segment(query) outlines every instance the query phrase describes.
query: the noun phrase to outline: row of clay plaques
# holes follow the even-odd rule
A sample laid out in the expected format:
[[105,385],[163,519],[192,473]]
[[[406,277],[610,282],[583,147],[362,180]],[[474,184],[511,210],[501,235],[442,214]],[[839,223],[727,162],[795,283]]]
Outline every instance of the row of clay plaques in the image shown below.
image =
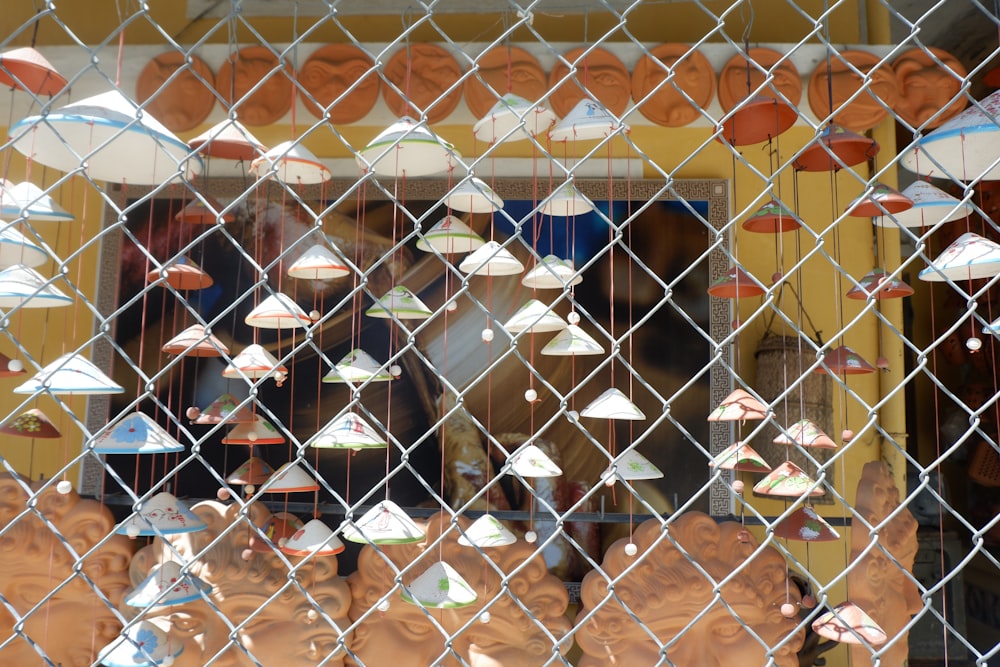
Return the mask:
[[[397,115],[426,116],[431,124],[444,120],[456,109],[463,94],[473,117],[483,118],[498,98],[482,81],[501,94],[511,92],[532,101],[545,99],[556,114],[564,117],[585,94],[582,85],[614,114],[620,117],[632,101],[650,122],[667,127],[682,127],[703,115],[690,101],[705,109],[718,91],[719,106],[727,113],[765,80],[761,69],[772,72],[772,86],[797,107],[802,97],[802,77],[786,55],[769,48],[749,48],[750,66],[743,52],[728,60],[717,79],[707,58],[686,44],[672,43],[657,45],[639,59],[631,75],[621,60],[607,50],[595,47],[582,59],[583,47],[565,53],[548,76],[533,54],[514,46],[498,46],[478,58],[478,76],[468,76],[462,86],[454,86],[464,73],[450,51],[436,44],[416,43],[397,51],[381,68],[387,83],[382,82],[370,56],[359,47],[348,44],[328,44],[313,52],[296,74],[265,46],[251,46],[234,53],[215,74],[201,58],[168,51],[148,62],[137,82],[137,96],[154,116],[175,132],[191,130],[206,120],[216,100],[210,84],[225,101],[239,100],[238,117],[246,125],[261,126],[277,122],[291,109],[295,93],[294,78],[308,95],[301,95],[306,109],[320,119],[327,107],[330,123],[347,124],[362,120],[375,106],[380,90],[386,105]],[[873,128],[891,112],[912,126],[936,127],[965,108],[966,99],[958,94],[966,71],[955,57],[941,50],[914,48],[896,57],[890,66],[875,54],[854,49],[837,53],[820,62],[809,79],[808,100],[815,117],[823,119],[839,108],[832,120],[858,133]],[[865,84],[862,74],[870,77],[867,92],[846,103]],[[566,79],[568,63],[576,63],[576,80]],[[670,69],[675,85],[661,85]],[[776,96],[769,86],[764,93]]]

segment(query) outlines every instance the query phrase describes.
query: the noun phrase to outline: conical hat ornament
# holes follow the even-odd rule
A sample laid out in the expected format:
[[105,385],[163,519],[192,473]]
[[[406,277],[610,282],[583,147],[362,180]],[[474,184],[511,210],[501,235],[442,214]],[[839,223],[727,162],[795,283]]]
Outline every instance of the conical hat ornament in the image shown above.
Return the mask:
[[46,263],[52,258],[42,247],[31,241],[15,228],[5,221],[0,220],[0,268],[10,267],[18,264],[30,267],[35,267]]
[[898,225],[910,228],[932,228],[939,224],[960,219],[972,214],[974,210],[970,203],[961,201],[926,181],[918,180],[906,187],[901,194],[911,200],[914,204],[911,208],[893,215],[874,219],[876,225],[891,227]]
[[562,289],[580,284],[584,278],[575,271],[572,260],[559,258],[555,255],[547,255],[532,269],[526,273],[522,280],[524,286],[534,289]]
[[515,535],[493,516],[489,514],[484,514],[475,520],[457,539],[459,545],[470,547],[489,548],[506,546],[515,543],[517,539]]
[[189,147],[158,121],[135,105],[117,90],[111,91],[70,104],[45,115],[25,118],[11,127],[9,133],[14,148],[34,161],[64,172],[73,172],[85,163],[89,178],[117,183],[127,182],[131,185],[158,185],[178,177],[190,179],[202,172],[201,159],[191,154]]
[[144,620],[140,620],[126,630],[110,643],[101,649],[97,657],[97,663],[106,667],[165,667],[183,652],[183,644],[179,641],[170,638],[167,633],[151,622]]
[[27,308],[44,308],[68,306],[74,301],[67,296],[35,270],[22,264],[18,264],[0,270],[0,308],[9,309],[18,307]]
[[20,47],[0,54],[0,86],[16,88],[30,92],[37,96],[53,97],[69,85],[67,81],[38,50],[32,47]]
[[526,444],[509,457],[510,466],[509,473],[518,475],[525,478],[546,477],[557,477],[563,474],[562,470],[539,448],[533,444]]
[[512,142],[546,133],[557,120],[557,116],[547,108],[530,102],[524,98],[508,92],[491,108],[487,114],[473,125],[473,135],[479,140],[491,145],[500,142]]
[[179,291],[187,291],[204,289],[214,284],[214,280],[194,262],[188,258],[182,256],[163,268],[150,271],[146,277],[147,281],[152,284],[167,284]]
[[469,213],[491,213],[502,209],[504,205],[503,201],[485,182],[478,178],[473,177],[460,183],[449,193],[445,197],[443,202],[446,207],[452,210]]
[[226,483],[233,485],[260,485],[264,483],[272,476],[275,471],[267,462],[258,457],[251,457],[226,477]]
[[525,304],[509,319],[503,325],[506,330],[512,334],[524,332],[544,333],[560,331],[568,326],[565,320],[543,303],[535,299],[531,299]]
[[61,437],[61,434],[45,413],[35,407],[18,415],[0,427],[0,432],[6,435],[35,438],[44,438],[48,439]]
[[179,333],[162,346],[162,351],[168,354],[183,355],[190,357],[217,357],[230,352],[228,348],[215,335],[210,333],[201,324],[194,324]]
[[348,412],[333,420],[322,429],[309,442],[309,446],[317,448],[346,449],[378,449],[385,448],[388,444],[386,438],[382,436],[366,421],[356,413]]
[[815,369],[815,373],[829,373],[835,375],[852,375],[872,373],[878,370],[852,349],[847,346],[840,346],[829,351],[825,354],[821,365]]
[[287,273],[290,277],[301,279],[324,280],[339,278],[351,274],[351,269],[329,249],[322,245],[317,244],[310,247],[288,267]]
[[866,300],[870,297],[877,299],[906,298],[914,293],[913,288],[903,281],[891,279],[883,269],[877,268],[869,272],[859,280],[859,285],[853,287],[845,294],[848,298],[859,300]]
[[924,269],[919,272],[918,277],[923,281],[937,282],[949,279],[954,281],[990,278],[1000,273],[1000,245],[972,232],[966,232],[953,242]]
[[542,205],[541,211],[543,215],[558,217],[569,217],[586,214],[594,210],[593,203],[579,192],[571,182],[567,181],[551,194]]
[[184,604],[199,599],[203,593],[208,594],[213,588],[192,573],[181,573],[181,566],[177,561],[169,560],[156,567],[124,600],[126,604],[133,607],[146,608],[153,606],[170,606]]
[[490,240],[467,256],[459,265],[459,270],[469,275],[490,276],[515,275],[524,272],[524,266],[512,253],[495,241]]
[[253,421],[236,424],[222,440],[222,444],[261,445],[267,445],[282,444],[286,441],[284,436],[270,422],[258,415]]
[[116,528],[116,533],[131,536],[146,536],[179,534],[203,530],[207,526],[181,501],[168,492],[161,492],[139,503],[139,508]]
[[208,157],[249,162],[265,152],[266,148],[247,128],[237,121],[227,118],[191,140],[188,144],[190,148]]
[[737,389],[727,396],[708,417],[707,421],[713,422],[720,421],[736,421],[759,420],[766,419],[768,412],[767,406],[742,389]]
[[438,561],[431,566],[404,588],[400,595],[402,600],[428,608],[441,609],[448,609],[464,607],[474,604],[478,596],[472,588],[453,567],[443,561]]
[[391,500],[383,500],[364,513],[360,519],[353,521],[345,520],[342,531],[343,538],[354,543],[384,545],[413,543],[422,541],[425,537],[424,531]]
[[753,492],[760,495],[798,498],[804,495],[813,496],[821,496],[826,494],[821,485],[810,489],[816,483],[803,470],[790,461],[786,461],[769,473],[753,487]]
[[361,383],[369,381],[391,381],[393,377],[388,370],[381,369],[380,365],[364,350],[358,348],[351,351],[341,359],[329,373],[322,378],[323,383],[336,383],[340,382],[355,383]]
[[215,199],[200,193],[199,197],[194,199],[185,205],[174,217],[174,221],[195,225],[213,225],[219,223],[229,223],[235,221],[235,215],[231,210],[223,213],[224,206]]
[[733,266],[727,273],[721,276],[712,283],[707,290],[708,294],[714,297],[736,299],[752,297],[763,295],[766,291],[762,284],[738,266]]
[[96,395],[124,393],[124,388],[116,383],[87,359],[77,354],[66,354],[45,366],[30,379],[12,391],[17,394],[32,394],[45,391],[54,395]]
[[332,175],[329,169],[320,161],[318,157],[298,142],[292,141],[287,141],[279,144],[252,161],[250,167],[250,172],[259,177],[270,175],[273,169],[273,177],[282,183],[295,185],[319,184],[330,180]]
[[781,233],[798,229],[802,226],[795,214],[778,201],[771,200],[745,220],[742,224],[742,228],[748,231],[758,233]]
[[902,153],[899,164],[908,170],[926,176],[938,176],[944,174],[966,181],[994,180],[1000,176],[1000,168],[997,164],[996,147],[1000,131],[994,119],[1000,114],[1000,90],[971,106],[916,141],[914,146]]
[[580,413],[580,417],[622,420],[645,420],[646,416],[625,394],[616,388],[609,388],[585,407]]
[[798,118],[798,113],[795,107],[781,99],[777,99],[766,95],[756,95],[743,101],[721,125],[721,140],[738,147],[761,143],[776,137],[792,127]]
[[273,553],[292,536],[304,527],[303,522],[296,516],[287,512],[280,512],[269,517],[266,522],[260,529],[261,534],[252,531],[249,538],[249,546],[255,553]]
[[783,432],[778,434],[772,441],[776,444],[789,446],[795,444],[805,447],[833,449],[837,447],[836,443],[812,421],[808,419],[802,419],[791,425]]
[[1000,337],[1000,318],[997,318],[987,325],[984,326],[982,330],[983,333],[988,333]]
[[167,431],[148,415],[142,412],[134,412],[127,415],[112,428],[97,438],[89,449],[98,454],[152,454],[181,452],[185,449],[183,445],[170,435]]
[[444,173],[461,163],[461,159],[452,145],[442,140],[424,125],[419,125],[412,118],[404,116],[388,127],[359,152],[357,159],[358,166],[363,170],[370,170],[377,175],[391,177],[411,177],[427,176]]
[[629,126],[616,118],[599,102],[588,98],[584,98],[578,102],[566,116],[555,124],[549,132],[549,138],[553,142],[600,140],[610,136],[620,130],[627,134],[630,130]]
[[203,410],[194,409],[199,413],[193,420],[193,424],[212,425],[222,423],[240,423],[253,421],[254,414],[249,405],[244,405],[238,408],[237,398],[227,393],[218,397]]
[[836,541],[841,537],[833,527],[810,506],[806,505],[797,509],[782,520],[772,526],[773,532],[776,537],[795,541],[814,542]]
[[338,554],[345,550],[345,546],[325,523],[317,519],[312,519],[291,536],[287,540],[279,549],[289,555],[305,557],[312,556],[330,556]]
[[551,356],[599,355],[604,353],[604,348],[592,337],[577,325],[571,324],[561,331],[548,343],[541,349],[541,354]]
[[851,602],[843,602],[834,609],[819,616],[812,623],[813,630],[820,636],[840,643],[879,646],[887,642],[887,636],[885,632],[868,614]]
[[317,491],[320,487],[316,480],[309,474],[294,460],[281,466],[260,489],[265,493],[288,493]]
[[447,255],[471,252],[481,247],[485,242],[483,238],[457,217],[448,215],[437,223],[417,240],[416,245],[417,249],[426,252],[438,251],[442,254]]
[[382,297],[371,307],[365,312],[368,316],[385,319],[393,317],[400,319],[425,319],[434,313],[412,292],[404,286],[396,286]]
[[606,483],[617,480],[628,481],[659,479],[664,476],[661,470],[635,449],[630,449],[619,455],[601,475],[601,479]]
[[793,162],[793,168],[799,171],[816,172],[837,171],[842,168],[855,166],[872,158],[879,152],[881,146],[874,140],[860,135],[841,126],[830,124],[822,130],[819,136],[803,150]]
[[257,305],[245,318],[245,322],[248,326],[265,329],[286,329],[302,327],[307,328],[312,324],[307,314],[292,298],[282,292],[277,292],[268,296]]
[[74,215],[66,210],[40,188],[29,180],[15,184],[9,184],[0,189],[0,217],[15,219],[26,219],[32,222],[50,222],[71,221],[75,219]]
[[854,217],[864,217],[873,218],[903,212],[913,207],[914,203],[907,197],[893,188],[877,181],[871,186],[871,190],[862,195],[849,204],[846,210],[847,214]]
[[709,463],[710,467],[722,469],[749,472],[768,472],[772,469],[758,453],[743,441],[736,441],[714,457]]
[[287,367],[278,364],[278,360],[259,344],[251,344],[238,354],[222,372],[223,378],[234,379],[245,376],[251,379],[257,379],[269,377],[273,375],[280,384],[288,374]]

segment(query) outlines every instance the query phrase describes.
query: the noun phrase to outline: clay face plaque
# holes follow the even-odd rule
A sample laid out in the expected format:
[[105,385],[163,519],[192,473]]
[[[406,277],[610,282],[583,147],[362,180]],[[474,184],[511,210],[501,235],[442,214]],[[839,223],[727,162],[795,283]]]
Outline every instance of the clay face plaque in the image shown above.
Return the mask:
[[[307,59],[298,73],[298,80],[307,93],[312,96],[319,105],[313,103],[307,95],[302,95],[302,101],[307,110],[321,120],[324,116],[324,109],[329,108],[329,121],[336,124],[347,124],[359,121],[375,106],[381,82],[373,68],[373,61],[363,50],[351,44],[329,44],[318,49]],[[360,82],[350,93],[338,100],[355,82]]]
[[[802,83],[800,73],[789,60],[781,61],[783,54],[772,49],[758,47],[749,49],[747,54],[740,53],[734,56],[724,65],[719,77],[719,88],[718,95],[721,108],[728,113],[739,102],[754,94],[765,80],[767,71],[771,72],[773,78],[769,85],[759,90],[756,94],[773,98],[780,99],[776,89],[793,105],[797,106],[802,96]],[[749,88],[746,82],[749,69]]]
[[[629,75],[625,65],[615,56],[602,48],[595,48],[584,58],[580,58],[586,49],[576,48],[563,55],[563,59],[571,63],[575,63],[576,71],[572,79],[564,82],[550,96],[551,108],[559,117],[565,117],[585,95],[584,88],[616,116],[621,116],[626,109],[629,101]],[[570,70],[561,60],[555,66],[549,76],[549,88],[553,88],[569,74]]]
[[[826,118],[833,111],[833,122],[855,132],[864,132],[877,126],[889,113],[889,109],[896,106],[898,95],[895,75],[891,68],[884,64],[880,66],[881,58],[874,54],[862,51],[844,51],[820,63],[814,71],[809,81],[809,104],[814,114],[820,119]],[[849,99],[865,84],[861,76],[870,73],[871,79],[867,91],[848,103]],[[832,89],[832,106],[830,95]]]
[[[714,93],[715,77],[711,65],[705,56],[685,44],[670,43],[657,46],[649,51],[652,56],[644,55],[638,62],[632,77],[632,97],[644,117],[659,125],[669,127],[680,127],[688,124],[699,118],[699,111],[680,93],[681,89],[699,106],[703,108],[709,104]],[[652,97],[640,104],[641,99],[657,88]],[[666,82],[668,70],[673,73],[672,81]]]
[[[922,125],[926,129],[935,128],[962,111],[967,104],[967,99],[960,93],[962,80],[967,76],[967,72],[961,63],[952,55],[940,49],[929,47],[930,51],[944,64],[943,68],[923,48],[914,48],[902,54],[893,62],[900,98],[894,109],[901,119],[915,128]],[[930,118],[941,109],[946,110],[928,123]]]
[[384,74],[410,101],[405,100],[389,86],[383,87],[382,94],[386,104],[394,114],[401,117],[405,115],[418,118],[425,112],[429,123],[439,122],[452,113],[461,99],[461,87],[456,88],[445,96],[442,95],[463,75],[459,64],[447,50],[434,44],[419,43],[410,45],[396,52],[384,67]]
[[[247,126],[261,126],[275,123],[290,110],[292,99],[292,69],[287,65],[282,72],[276,55],[268,48],[261,46],[243,48],[223,64],[218,73],[215,87],[219,94],[231,104],[237,104],[237,118]],[[267,81],[251,95],[244,98],[265,76]]]
[[[478,60],[478,75],[499,95],[511,92],[532,102],[540,100],[547,92],[546,74],[537,59],[527,51],[521,48],[512,46],[500,46],[487,51]],[[474,117],[481,118],[485,116],[499,98],[475,76],[467,79],[464,88],[466,102]]]
[[[216,100],[210,87],[215,75],[206,63],[195,56],[191,56],[189,65],[184,54],[172,50],[150,60],[139,75],[136,85],[136,95],[139,103],[146,103],[145,109],[171,131],[182,132],[195,128],[207,118]],[[181,68],[184,69],[168,84],[164,85],[168,78]]]

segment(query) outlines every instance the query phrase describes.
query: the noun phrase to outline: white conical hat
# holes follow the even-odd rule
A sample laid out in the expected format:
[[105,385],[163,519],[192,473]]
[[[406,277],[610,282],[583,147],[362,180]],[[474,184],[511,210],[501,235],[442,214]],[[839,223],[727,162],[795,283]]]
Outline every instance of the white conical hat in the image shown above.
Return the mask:
[[352,383],[360,383],[368,381],[390,381],[392,377],[388,370],[383,370],[375,359],[362,349],[356,348],[343,357],[328,374],[322,378],[322,382],[329,383],[347,382]]
[[279,549],[284,553],[295,556],[328,556],[335,555],[344,551],[346,547],[327,525],[318,519],[312,519],[290,537]]
[[967,280],[989,278],[1000,273],[1000,245],[990,240],[971,232],[965,232],[931,262],[929,266],[919,272],[918,277],[922,280],[934,282],[943,281],[947,278],[953,280]]
[[65,172],[72,172],[86,165],[88,175],[93,179],[135,185],[157,185],[180,176],[190,179],[202,171],[201,159],[191,154],[189,147],[146,111],[139,112],[138,106],[116,89],[73,103],[41,116],[32,116],[18,122],[8,131],[14,148],[34,161]]
[[888,216],[880,216],[873,219],[876,225],[890,227],[897,225],[912,228],[930,228],[939,224],[960,219],[972,214],[973,208],[970,203],[961,201],[926,181],[917,180],[905,188],[901,194],[913,201],[913,205],[910,209]]
[[91,450],[98,454],[152,454],[182,452],[186,448],[148,415],[142,412],[134,412],[129,414],[94,441]]
[[756,451],[743,441],[737,441],[727,447],[722,451],[715,455],[709,463],[709,467],[731,470],[754,472],[770,472],[771,468],[767,463]]
[[461,163],[461,158],[452,145],[442,140],[424,125],[418,125],[416,121],[409,117],[402,117],[381,133],[359,152],[357,162],[362,170],[371,169],[376,175],[394,177],[411,177],[428,176],[446,172]]
[[404,286],[395,287],[383,296],[371,307],[366,311],[366,315],[377,318],[389,318],[394,316],[398,319],[424,319],[434,314],[414,293]]
[[0,270],[0,308],[8,309],[17,307],[28,308],[45,308],[69,305],[74,301],[50,283],[35,270],[27,266],[19,264]]
[[566,181],[544,202],[540,212],[545,215],[561,217],[568,217],[590,213],[593,209],[593,203],[581,194],[571,182]]
[[1000,129],[994,120],[1000,113],[1000,91],[997,91],[961,112],[918,140],[901,155],[899,165],[911,171],[928,176],[946,175],[950,177],[967,181],[993,180],[1000,176],[1000,168],[997,164],[997,145],[1000,140]]
[[333,420],[322,429],[310,440],[309,445],[316,448],[334,448],[365,449],[384,448],[388,445],[386,438],[379,435],[371,425],[355,412],[347,412]]
[[279,292],[270,295],[266,298],[246,316],[245,323],[251,327],[269,329],[285,329],[301,327],[305,328],[311,325],[308,315],[293,299],[284,293]]
[[481,247],[484,243],[484,239],[460,219],[452,215],[448,215],[437,223],[420,238],[416,242],[417,249],[427,252],[435,250],[446,255],[471,252]]
[[568,326],[565,320],[539,300],[531,299],[525,304],[509,319],[503,325],[506,330],[513,334],[524,332],[544,333],[560,331]]
[[352,542],[364,544],[402,544],[420,542],[425,538],[425,533],[400,507],[390,500],[383,500],[367,511],[360,519],[353,521],[345,520],[342,532],[343,538]]
[[31,241],[8,222],[0,220],[0,269],[16,265],[23,265],[29,267],[41,266],[51,259],[49,255],[42,247]]
[[296,460],[284,464],[275,472],[261,488],[264,493],[288,493],[317,491],[320,487],[316,480],[301,467]]
[[616,118],[599,102],[585,97],[579,101],[570,112],[549,131],[549,139],[554,142],[592,140],[599,140],[609,136],[621,128],[626,134],[629,130],[629,126]]
[[286,367],[278,365],[277,359],[264,348],[257,344],[251,344],[238,354],[222,372],[223,378],[234,379],[244,376],[253,379],[264,378],[272,375],[285,376],[288,372]]
[[995,336],[1000,337],[1000,317],[999,317],[986,325],[982,328],[982,332],[991,334]]
[[640,480],[660,479],[664,476],[661,470],[635,449],[630,449],[619,455],[615,460],[601,475],[601,480],[607,483],[613,480],[631,481]]
[[572,260],[560,258],[552,254],[546,256],[522,277],[522,284],[527,287],[535,289],[563,289],[569,286],[575,286],[583,281],[582,275],[575,272]]
[[302,279],[324,280],[342,277],[350,274],[350,268],[329,249],[323,245],[318,244],[310,247],[288,267],[287,274],[291,277]]
[[159,667],[179,656],[183,650],[183,645],[180,641],[169,638],[168,634],[150,621],[140,620],[126,630],[110,643],[101,649],[97,658],[97,663],[106,667]]
[[624,393],[613,387],[606,390],[583,409],[579,414],[583,417],[624,420],[644,420],[646,416]]
[[76,219],[74,215],[67,211],[39,187],[30,181],[26,181],[15,184],[7,184],[0,191],[0,216],[14,218],[25,218],[32,222],[50,222],[69,221]]
[[285,438],[277,428],[261,416],[256,415],[251,422],[237,423],[222,440],[222,444],[263,445],[281,444],[285,442]]
[[55,395],[72,394],[78,395],[123,394],[125,389],[113,381],[90,361],[77,354],[66,354],[42,368],[31,378],[12,391],[18,394],[32,394],[45,391]]
[[182,604],[199,599],[202,593],[209,593],[212,587],[191,573],[182,574],[180,564],[172,559],[158,566],[130,593],[123,599],[128,606],[144,608],[152,606],[169,606]]
[[487,276],[516,275],[523,272],[524,266],[512,253],[498,243],[492,240],[485,243],[465,258],[459,265],[459,269],[464,273],[472,275]]
[[457,539],[458,544],[465,546],[473,546],[484,548],[507,546],[516,542],[516,536],[498,520],[490,514],[484,514],[475,520]]
[[503,208],[504,202],[485,182],[475,176],[462,182],[446,195],[443,202],[446,207],[453,210],[470,213],[491,213]]
[[268,173],[273,169],[275,179],[286,184],[301,185],[322,183],[331,179],[332,175],[329,169],[320,161],[318,157],[298,142],[294,141],[284,141],[251,162],[250,171],[259,177]]
[[208,157],[233,160],[251,161],[266,151],[266,147],[243,125],[236,120],[227,117],[187,143],[191,148]]
[[181,354],[192,357],[221,356],[230,352],[227,346],[222,343],[215,335],[210,333],[201,324],[194,324],[179,333],[164,344],[161,348],[163,352],[170,354]]
[[432,565],[401,591],[401,600],[429,608],[445,609],[463,607],[476,603],[477,595],[472,588],[453,567],[441,560]]
[[192,423],[201,424],[240,423],[253,421],[254,413],[250,405],[243,405],[237,409],[238,400],[229,393],[224,393],[213,401],[203,410],[196,408],[197,414]]
[[547,132],[557,119],[556,115],[544,106],[530,102],[524,98],[509,92],[501,98],[487,113],[484,117],[476,122],[473,127],[474,136],[479,140],[491,144],[521,140]]
[[121,523],[116,529],[117,534],[140,536],[168,535],[199,531],[206,528],[205,523],[187,507],[187,505],[168,492],[161,492],[139,503],[139,509]]
[[882,628],[869,614],[852,602],[846,601],[837,606],[832,610],[818,616],[812,623],[813,630],[820,636],[840,643],[877,646],[884,644],[888,638],[887,634]]
[[533,444],[527,444],[510,456],[509,461],[510,465],[509,472],[514,473],[526,478],[537,477],[555,477],[563,474],[561,469],[539,448]]
[[594,355],[604,354],[604,348],[592,337],[577,325],[570,324],[556,335],[553,339],[542,348],[541,354],[551,356]]

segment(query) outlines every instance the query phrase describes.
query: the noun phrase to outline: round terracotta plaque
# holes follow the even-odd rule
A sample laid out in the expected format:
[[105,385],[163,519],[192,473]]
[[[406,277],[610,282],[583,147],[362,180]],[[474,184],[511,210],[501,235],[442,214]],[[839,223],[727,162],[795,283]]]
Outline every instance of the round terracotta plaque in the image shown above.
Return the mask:
[[[545,72],[538,60],[527,51],[519,47],[498,46],[484,53],[478,60],[478,76],[469,77],[464,86],[465,100],[474,118],[483,118],[497,102],[499,96],[510,92],[532,102],[537,102],[543,98],[548,89]],[[486,81],[493,90],[492,92],[482,81]]]
[[[298,80],[307,94],[301,96],[304,105],[311,114],[320,119],[324,117],[324,109],[329,108],[329,121],[336,124],[346,124],[360,121],[374,106],[378,97],[380,81],[372,60],[362,49],[350,44],[328,44],[313,52],[298,71]],[[340,98],[355,82],[360,82],[349,94]],[[309,97],[315,98],[315,104]]]
[[[575,63],[576,71],[572,80],[565,81],[549,97],[552,109],[559,117],[565,117],[585,96],[584,87],[613,114],[620,117],[626,110],[629,100],[629,74],[625,66],[616,56],[601,48],[594,48],[585,58],[581,58],[585,48],[576,48],[563,55],[563,59],[571,63]],[[549,74],[549,89],[553,88],[569,74],[569,68],[560,60]]]
[[384,66],[384,74],[409,100],[404,99],[388,85],[382,88],[383,100],[397,117],[408,116],[419,118],[424,111],[429,123],[439,122],[452,113],[461,99],[461,87],[457,87],[446,95],[443,94],[457,82],[463,73],[455,58],[444,48],[434,44],[416,43],[398,50]]
[[[962,81],[967,75],[966,69],[953,55],[941,49],[929,47],[931,51],[944,66],[939,65],[923,48],[915,48],[903,53],[893,62],[900,98],[894,109],[902,120],[915,128],[922,125],[926,129],[937,127],[962,111],[967,106],[967,98],[960,94]],[[942,109],[946,110],[928,123],[930,118]]]
[[[292,83],[293,73],[290,65],[286,65],[282,73],[278,57],[268,48],[261,46],[252,46],[242,49],[227,60],[220,69],[216,78],[216,89],[223,99],[236,106],[238,120],[247,126],[261,126],[275,123],[289,111],[292,101]],[[266,77],[266,82],[248,97],[247,93],[261,80]]]
[[[763,88],[756,94],[780,100],[777,89],[791,105],[797,106],[802,96],[802,79],[796,67],[788,60],[781,61],[783,54],[773,49],[757,47],[749,49],[747,54],[739,53],[732,57],[724,66],[719,76],[718,98],[722,109],[727,113],[733,109],[737,103],[745,99],[760,87],[765,79],[765,73],[759,70],[770,71],[773,77],[769,85]],[[750,61],[756,65],[748,64],[748,56]],[[749,69],[749,87],[747,79]]]
[[[889,108],[894,108],[898,101],[896,75],[886,63],[875,69],[882,59],[870,52],[846,50],[830,57],[829,63],[825,60],[820,63],[811,75],[809,83],[809,104],[814,114],[821,120],[834,111],[833,122],[855,132],[864,132],[877,126],[889,113]],[[866,94],[860,95],[848,104],[848,99],[864,85],[864,80],[855,70],[864,74],[871,72],[871,80]],[[832,88],[833,98],[831,106],[830,93]]]
[[[695,121],[700,115],[696,107],[691,104],[678,89],[682,90],[700,107],[705,108],[711,101],[715,87],[715,75],[709,60],[698,51],[692,51],[689,45],[677,43],[668,43],[652,48],[649,55],[641,57],[632,76],[632,97],[644,117],[659,125],[669,127],[680,127]],[[675,75],[670,82],[663,83],[669,74],[665,68],[669,68]],[[660,86],[650,98],[640,104],[641,100],[658,86]]]
[[[150,115],[174,132],[183,132],[199,126],[210,114],[216,99],[210,87],[215,78],[212,69],[202,60],[194,55],[189,58],[178,51],[170,51],[157,56],[149,61],[139,75],[136,85],[136,97]],[[165,83],[176,71],[184,68],[169,84]]]

